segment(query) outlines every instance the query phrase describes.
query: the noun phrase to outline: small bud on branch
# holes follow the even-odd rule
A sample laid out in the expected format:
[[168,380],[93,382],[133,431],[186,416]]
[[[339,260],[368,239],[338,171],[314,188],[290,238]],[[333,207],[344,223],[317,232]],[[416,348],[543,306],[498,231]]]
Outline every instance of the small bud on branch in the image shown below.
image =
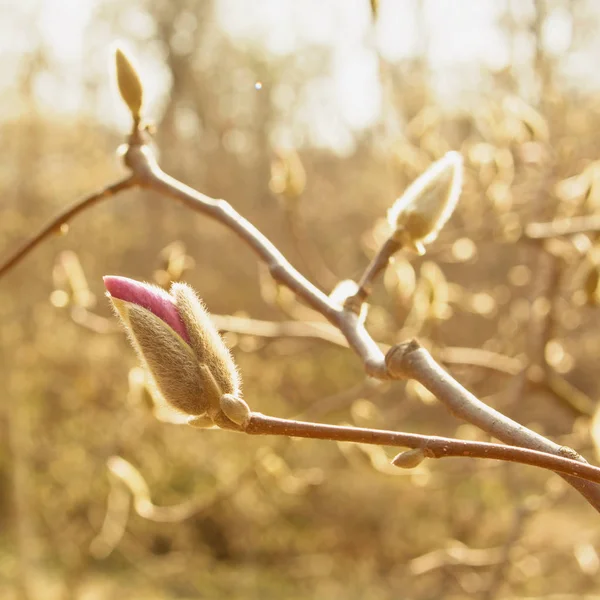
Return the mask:
[[[184,283],[173,284],[170,294],[155,286],[138,282],[124,277],[107,276],[103,279],[111,301],[129,334],[131,340],[143,364],[150,374],[158,390],[168,403],[176,409],[192,417],[195,425],[207,425],[207,419],[222,427],[238,429],[246,422],[250,410],[240,396],[240,380],[235,363],[206,310],[192,289]],[[227,398],[234,398],[235,402],[226,399],[228,411],[222,410],[224,394]],[[230,418],[230,412],[236,419]]]
[[392,459],[392,464],[395,466],[406,469],[411,469],[416,467],[421,464],[426,457],[426,453],[420,448],[415,448],[400,453]]
[[141,119],[141,111],[143,103],[143,86],[138,72],[131,59],[121,48],[117,47],[115,51],[115,60],[117,80],[119,91],[122,98],[130,110],[133,119],[137,124]]
[[430,243],[436,239],[440,231],[453,213],[459,198],[462,186],[463,172],[463,162],[462,157],[458,152],[449,152],[441,159],[434,163],[406,189],[404,193],[394,204],[388,212],[388,221],[395,231],[399,242],[421,254],[425,252],[424,245]]

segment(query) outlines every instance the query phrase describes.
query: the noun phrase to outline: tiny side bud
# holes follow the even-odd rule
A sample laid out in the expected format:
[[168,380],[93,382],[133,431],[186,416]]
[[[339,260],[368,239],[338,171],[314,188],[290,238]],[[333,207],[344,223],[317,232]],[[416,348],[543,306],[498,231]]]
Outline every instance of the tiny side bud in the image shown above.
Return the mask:
[[224,394],[220,400],[221,411],[232,421],[240,426],[245,427],[250,419],[251,413],[250,407],[248,405],[243,399],[229,394]]
[[422,449],[418,448],[405,451],[398,454],[392,461],[392,465],[402,468],[409,469],[417,467],[426,457],[425,453]]

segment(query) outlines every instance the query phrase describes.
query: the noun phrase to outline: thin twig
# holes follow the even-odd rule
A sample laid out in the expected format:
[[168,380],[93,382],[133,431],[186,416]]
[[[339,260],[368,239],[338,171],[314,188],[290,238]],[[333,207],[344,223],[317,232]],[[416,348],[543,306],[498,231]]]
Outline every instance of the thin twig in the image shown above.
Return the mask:
[[40,232],[26,242],[6,260],[0,264],[0,278],[4,275],[44,240],[51,234],[59,232],[62,226],[70,221],[78,214],[89,208],[100,201],[113,196],[120,192],[135,186],[137,182],[136,175],[131,175],[99,191],[85,197],[76,202],[53,218]]
[[401,249],[402,245],[392,234],[385,242],[371,261],[365,270],[358,283],[358,289],[355,294],[349,297],[345,303],[345,307],[349,310],[359,313],[362,305],[367,299],[372,291],[372,284],[377,277],[387,266],[391,258],[397,251]]
[[562,456],[558,456],[542,451],[491,443],[460,440],[435,436],[430,436],[401,432],[313,423],[277,418],[253,412],[247,425],[244,429],[245,433],[256,435],[279,435],[305,438],[410,448],[422,450],[425,458],[464,457],[494,459],[536,466],[554,471],[570,477],[581,478],[577,481],[600,483],[600,468]]

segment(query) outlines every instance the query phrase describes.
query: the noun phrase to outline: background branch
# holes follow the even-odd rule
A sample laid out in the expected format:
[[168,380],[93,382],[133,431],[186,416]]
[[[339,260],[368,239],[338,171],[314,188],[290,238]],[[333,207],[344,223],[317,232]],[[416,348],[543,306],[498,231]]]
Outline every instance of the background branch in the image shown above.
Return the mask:
[[109,198],[124,190],[134,187],[137,184],[135,175],[131,175],[99,191],[87,196],[76,202],[53,218],[40,232],[26,242],[6,260],[0,264],[0,277],[6,274],[9,270],[15,266],[46,238],[54,233],[60,233],[61,227],[67,223],[80,213],[96,204],[102,200]]
[[563,219],[559,219],[549,222],[538,222],[528,224],[525,229],[525,236],[531,239],[544,239],[561,236],[574,235],[580,233],[595,233],[600,232],[600,215],[589,215],[587,216],[576,216]]

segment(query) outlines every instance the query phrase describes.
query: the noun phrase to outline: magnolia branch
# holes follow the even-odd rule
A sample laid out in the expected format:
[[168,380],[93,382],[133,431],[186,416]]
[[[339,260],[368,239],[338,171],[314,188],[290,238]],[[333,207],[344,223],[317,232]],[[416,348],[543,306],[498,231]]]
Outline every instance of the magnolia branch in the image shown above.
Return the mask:
[[[447,373],[434,361],[430,354],[415,341],[411,341],[392,348],[387,354],[386,361],[391,374],[417,380],[423,385],[436,397],[457,417],[467,421],[507,444],[525,447],[561,456],[568,456],[577,460],[585,460],[573,450],[557,444],[514,421],[478,399]],[[580,491],[598,511],[600,506],[600,487],[589,482],[563,476],[571,485]]]
[[[477,399],[439,366],[428,353],[414,341],[394,347],[386,355],[366,330],[360,315],[337,304],[296,270],[264,235],[223,200],[215,200],[183,184],[162,171],[146,141],[146,133],[140,128],[137,120],[124,157],[125,164],[132,172],[131,176],[84,199],[59,215],[34,238],[23,246],[0,267],[0,276],[5,273],[52,232],[77,214],[100,200],[135,186],[156,191],[220,222],[231,230],[250,247],[267,266],[274,279],[291,290],[338,329],[361,360],[368,375],[380,379],[400,379],[413,378],[428,389],[457,417],[471,423],[513,447],[486,448],[486,456],[504,460],[520,447],[537,451],[532,454],[522,453],[523,462],[554,470],[559,473],[574,487],[600,512],[600,486],[596,470],[585,462],[576,452],[558,445],[515,422]],[[280,432],[285,435],[300,435],[299,430],[271,419],[269,428],[281,427]],[[363,284],[368,284],[383,267],[375,264],[364,273]],[[314,426],[301,430],[307,433],[303,437],[319,437],[325,430]],[[448,446],[426,446],[427,452],[443,452],[441,447],[459,448],[452,445]],[[448,215],[441,215],[438,225],[444,222]],[[379,254],[383,258],[390,251],[391,247]],[[555,460],[548,458],[548,454],[555,455]],[[404,437],[403,446],[410,439]],[[382,258],[381,265],[388,264]]]
[[103,200],[112,197],[125,190],[133,188],[136,184],[136,179],[134,175],[131,175],[101,190],[83,198],[64,210],[55,217],[36,235],[28,240],[7,259],[0,264],[0,277],[6,274],[9,270],[15,266],[43,241],[52,234],[60,232],[62,227],[72,220],[77,215]]
[[[487,406],[464,388],[438,365],[424,349],[414,342],[392,348],[385,359],[380,348],[367,332],[359,316],[355,312],[335,306],[327,296],[297,272],[270,241],[223,200],[215,200],[191,188],[169,176],[161,170],[149,148],[134,136],[125,157],[125,162],[139,178],[140,185],[176,199],[192,209],[208,215],[232,229],[267,265],[271,274],[276,280],[290,289],[339,328],[351,347],[362,360],[367,374],[382,379],[398,379],[413,378],[425,386],[456,416],[473,424],[506,443],[564,456],[565,449]],[[600,486],[571,476],[564,477],[600,512]],[[573,450],[570,458],[583,461]]]
[[[450,438],[374,429],[340,426],[276,418],[253,412],[243,432],[255,435],[279,435],[315,439],[409,448],[420,451],[420,454],[410,454],[410,459],[421,460],[428,458],[461,457],[493,459],[514,462],[544,468],[570,477],[581,478],[583,483],[593,482],[600,483],[600,468],[565,456],[558,456],[542,451],[491,443],[459,440]],[[402,461],[394,459],[395,464],[403,467]],[[565,454],[574,453],[569,449],[565,449]],[[396,459],[400,459],[406,453],[401,453]],[[417,466],[412,462],[406,466]]]
[[211,198],[193,189],[163,172],[158,165],[149,147],[140,140],[140,145],[130,144],[125,156],[125,163],[136,175],[141,186],[175,199],[195,211],[208,215],[228,227],[242,239],[259,257],[267,266],[272,277],[278,282],[287,287],[341,331],[350,346],[362,360],[367,374],[381,379],[388,378],[384,355],[377,344],[367,332],[360,316],[337,305],[323,292],[316,287],[295,269],[275,246],[255,227],[238,213],[228,202]]
[[[426,458],[443,458],[452,457],[500,460],[538,467],[574,477],[600,483],[600,468],[568,458],[533,450],[490,443],[459,440],[449,438],[373,429],[339,426],[276,418],[252,412],[243,432],[252,435],[272,435],[407,448],[413,449],[399,454],[393,462],[398,466],[411,468]],[[238,489],[242,479],[250,476],[252,470],[243,469],[240,474],[206,501],[191,500],[171,506],[158,506],[152,502],[148,485],[137,469],[120,457],[114,456],[106,463],[110,473],[127,487],[133,498],[134,511],[144,519],[160,522],[179,522],[209,507]],[[104,556],[110,553],[119,542],[124,532],[129,508],[129,495],[119,496],[119,488],[113,488],[102,530],[92,544],[93,553]],[[118,503],[110,501],[114,495]]]
[[402,246],[401,242],[393,235],[386,240],[367,267],[358,282],[358,289],[355,294],[347,299],[344,306],[349,310],[359,313],[360,308],[370,295],[372,290],[372,285],[375,280],[385,269],[388,265],[391,258]]

